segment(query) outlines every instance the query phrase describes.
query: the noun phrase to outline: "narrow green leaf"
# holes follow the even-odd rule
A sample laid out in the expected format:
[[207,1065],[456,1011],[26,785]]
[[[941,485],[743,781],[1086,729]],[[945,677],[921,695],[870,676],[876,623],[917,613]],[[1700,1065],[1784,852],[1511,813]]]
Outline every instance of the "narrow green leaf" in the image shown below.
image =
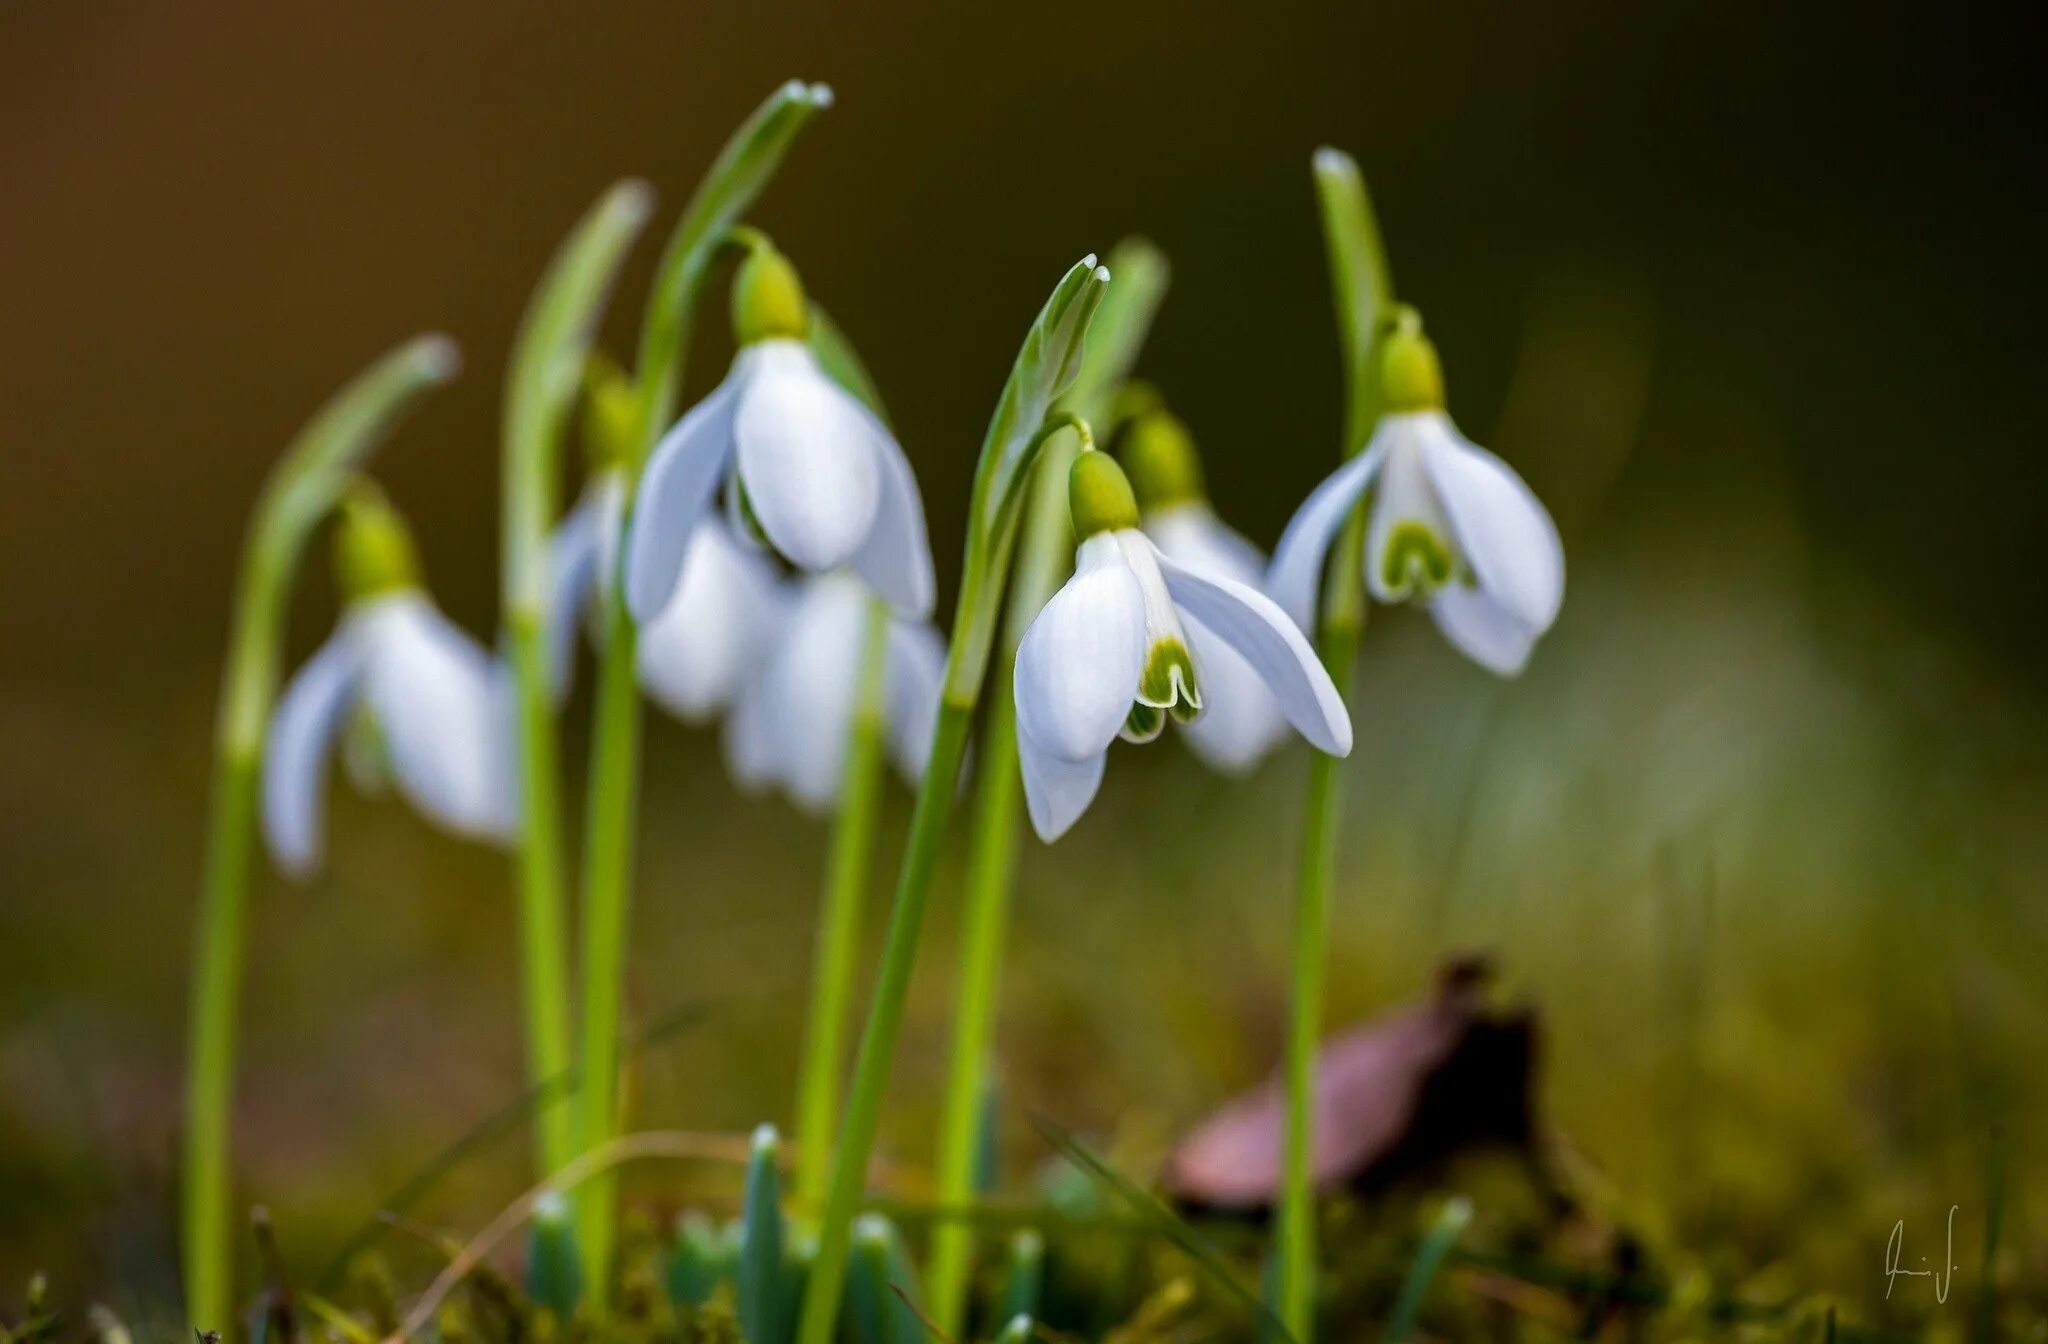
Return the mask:
[[1039,1308],[1044,1276],[1045,1244],[1043,1237],[1033,1230],[1025,1229],[1011,1238],[1009,1263],[999,1315],[1003,1319],[1035,1314]]
[[1422,1241],[1410,1266],[1390,1318],[1386,1338],[1388,1344],[1404,1344],[1413,1335],[1417,1318],[1430,1286],[1446,1257],[1471,1219],[1472,1207],[1468,1199],[1456,1197],[1445,1202]]
[[527,1295],[532,1301],[551,1310],[559,1322],[569,1321],[581,1292],[579,1264],[574,1244],[573,1220],[568,1199],[558,1193],[549,1193],[536,1205],[530,1231],[527,1273]]
[[543,557],[555,517],[558,449],[564,425],[581,386],[591,344],[620,264],[652,210],[652,193],[645,183],[628,180],[614,185],[584,214],[557,250],[530,299],[511,356],[504,396],[504,558],[502,578],[506,611],[544,619],[547,591]]
[[1089,327],[1085,351],[1077,375],[1059,403],[1093,422],[1101,435],[1108,436],[1109,398],[1128,380],[1168,287],[1171,269],[1165,255],[1147,239],[1136,237],[1123,239],[1110,250],[1107,266],[1115,282],[1108,288]]
[[1034,1327],[1031,1315],[1020,1313],[1010,1317],[1007,1323],[997,1337],[996,1344],[1026,1344],[1031,1339]]
[[774,1126],[763,1124],[755,1130],[745,1181],[737,1278],[739,1315],[742,1331],[750,1344],[780,1344],[783,1334],[781,1315],[784,1268],[783,1227],[778,1166],[780,1143]]
[[872,1213],[862,1215],[855,1223],[844,1316],[857,1344],[920,1344],[928,1335],[914,1304],[921,1301],[920,1287],[901,1240],[888,1218]]
[[1394,292],[1381,235],[1366,185],[1355,161],[1341,150],[1325,147],[1314,153],[1312,167],[1332,273],[1331,282],[1347,391],[1345,445],[1346,456],[1360,452],[1376,415],[1374,390],[1378,383],[1370,364],[1381,321],[1391,310]]
[[667,1286],[672,1304],[678,1307],[698,1307],[708,1301],[718,1284],[733,1273],[732,1244],[702,1211],[689,1211],[678,1223],[676,1240],[669,1257],[667,1269]]
[[671,419],[692,319],[712,262],[729,229],[740,220],[770,180],[799,131],[821,109],[831,106],[832,96],[829,86],[792,80],[779,88],[734,132],[707,173],[667,241],[645,312],[636,371],[643,401],[642,451]]
[[1249,1310],[1262,1329],[1275,1339],[1294,1344],[1284,1325],[1255,1292],[1246,1286],[1214,1247],[1153,1194],[1125,1176],[1054,1121],[1035,1113],[1031,1120],[1043,1138],[1062,1156],[1119,1196],[1142,1218],[1185,1254],[1210,1279]]

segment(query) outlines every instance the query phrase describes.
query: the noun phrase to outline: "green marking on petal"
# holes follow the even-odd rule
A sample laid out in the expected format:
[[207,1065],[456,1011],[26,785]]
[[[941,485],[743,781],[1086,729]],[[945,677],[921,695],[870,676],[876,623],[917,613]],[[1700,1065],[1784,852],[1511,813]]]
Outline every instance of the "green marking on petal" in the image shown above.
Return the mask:
[[1451,580],[1457,570],[1451,549],[1436,532],[1420,521],[1409,519],[1395,524],[1388,536],[1380,558],[1380,577],[1384,587],[1395,592],[1407,591],[1426,599]]
[[1191,657],[1185,645],[1178,638],[1166,638],[1152,645],[1140,682],[1136,698],[1141,703],[1164,710],[1177,710],[1184,705],[1191,715],[1200,711],[1201,701]]
[[1165,713],[1159,708],[1141,703],[1134,703],[1127,716],[1125,725],[1119,734],[1124,740],[1138,744],[1148,743],[1157,738],[1163,730],[1166,718]]

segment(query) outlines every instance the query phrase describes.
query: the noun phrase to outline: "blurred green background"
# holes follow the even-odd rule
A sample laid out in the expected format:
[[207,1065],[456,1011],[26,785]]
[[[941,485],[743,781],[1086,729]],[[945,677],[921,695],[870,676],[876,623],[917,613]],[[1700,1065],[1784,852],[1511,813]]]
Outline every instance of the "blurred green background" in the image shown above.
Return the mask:
[[[2039,1285],[2048,1266],[2044,748],[2048,549],[2038,435],[2043,227],[2037,45],[1932,6],[1041,5],[64,5],[31,0],[0,13],[0,612],[0,1285],[44,1266],[76,1292],[149,1303],[172,1295],[171,1204],[186,967],[217,668],[242,517],[273,454],[322,397],[380,349],[421,328],[454,333],[468,367],[384,452],[379,471],[417,524],[436,596],[480,635],[495,622],[496,402],[513,323],[554,242],[606,182],[635,173],[659,186],[665,224],[731,126],[785,77],[829,80],[839,94],[758,212],[873,366],[924,486],[944,586],[953,576],[973,451],[1025,323],[1065,264],[1138,230],[1170,254],[1176,280],[1143,365],[1198,433],[1225,516],[1265,545],[1337,454],[1338,373],[1306,161],[1320,142],[1353,150],[1374,185],[1402,291],[1429,316],[1462,426],[1515,462],[1560,517],[1572,570],[1564,616],[1523,680],[1495,685],[1405,611],[1378,619],[1367,639],[1333,957],[1332,1020],[1344,1023],[1421,989],[1441,949],[1484,945],[1546,1017],[1548,1114],[1629,1219],[1737,1278],[1761,1272],[1909,1322],[1944,1310],[1909,1282],[1885,1305],[1882,1250],[1896,1218],[1930,1251],[1952,1203],[1964,1283],[1980,1270],[1988,1134],[2009,1135],[2004,1278]],[[238,1118],[245,1196],[273,1206],[287,1253],[317,1259],[413,1167],[520,1087],[506,863],[336,786],[329,869],[309,887],[262,887]],[[1068,841],[1026,848],[1001,1037],[1008,1099],[1089,1131],[1168,1134],[1274,1065],[1302,756],[1285,752],[1243,786],[1211,777],[1172,743],[1117,755],[1103,799]],[[647,1060],[641,1119],[704,1129],[786,1118],[824,828],[726,784],[711,735],[652,717],[633,997],[643,1020],[703,1000],[707,1017]],[[898,1073],[888,1152],[922,1160],[942,1063],[952,910],[942,894]],[[469,1229],[525,1184],[526,1145],[511,1138],[449,1183],[421,1212]],[[334,610],[322,554],[305,581],[293,648],[309,650]],[[636,322],[653,249],[642,247],[607,328],[617,347]],[[708,388],[730,348],[714,314],[690,374]]]

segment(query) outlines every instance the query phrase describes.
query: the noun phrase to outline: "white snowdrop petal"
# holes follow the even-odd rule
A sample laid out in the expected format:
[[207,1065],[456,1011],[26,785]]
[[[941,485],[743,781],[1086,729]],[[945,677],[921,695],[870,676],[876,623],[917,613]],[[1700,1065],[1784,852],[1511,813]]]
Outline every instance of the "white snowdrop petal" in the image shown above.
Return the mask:
[[854,400],[851,404],[868,419],[880,484],[878,504],[869,535],[853,558],[852,567],[901,615],[917,621],[930,617],[935,599],[935,581],[926,524],[917,482],[904,453],[886,428]]
[[789,599],[769,560],[736,538],[722,519],[707,519],[694,533],[678,585],[668,604],[639,630],[637,657],[640,680],[653,699],[686,722],[699,722],[733,704],[744,681],[762,664],[777,635]]
[[772,546],[799,568],[822,573],[850,563],[868,540],[880,505],[883,466],[872,439],[868,412],[821,370],[806,347],[791,341],[766,341],[749,348],[758,363],[736,411],[737,469],[755,517]]
[[1113,535],[1099,534],[1084,541],[1077,551],[1076,572],[1039,613],[1025,633],[1015,662],[1014,687],[1020,731],[1070,761],[1082,761],[1104,750],[1122,726],[1132,704],[1146,655],[1144,596]]
[[1564,555],[1558,532],[1546,509],[1516,472],[1497,456],[1461,438],[1446,420],[1423,444],[1422,461],[1456,535],[1457,545],[1481,588],[1498,605],[1537,633],[1549,628],[1561,607],[1564,584]]
[[1377,434],[1372,444],[1319,485],[1300,506],[1281,536],[1264,587],[1295,624],[1305,630],[1314,624],[1326,556],[1345,519],[1372,482],[1385,456],[1385,446]]
[[514,720],[509,680],[498,663],[415,591],[379,599],[351,619],[361,622],[365,656],[363,693],[381,729],[397,786],[418,809],[455,832],[478,838],[505,840],[517,833],[517,791]]
[[1282,715],[1313,745],[1331,755],[1348,755],[1353,733],[1343,700],[1305,637],[1273,600],[1247,585],[1200,576],[1162,556],[1159,561],[1169,593],[1187,615],[1241,655],[1274,695]]
[[261,783],[261,818],[266,843],[277,865],[292,877],[304,877],[318,867],[322,850],[326,765],[337,736],[357,698],[362,668],[361,646],[346,627],[331,637],[295,675],[274,709],[265,744]]
[[922,779],[929,757],[943,690],[945,650],[937,631],[927,625],[891,620],[887,635],[885,685],[887,740],[892,760],[900,775],[913,786]]
[[1524,623],[1482,591],[1455,584],[1439,593],[1428,609],[1445,637],[1471,660],[1501,676],[1516,676],[1525,666],[1540,631]]
[[1164,555],[1186,568],[1210,577],[1226,578],[1263,589],[1268,559],[1255,544],[1222,522],[1206,504],[1192,503],[1176,505],[1145,516],[1142,528]]
[[772,726],[777,777],[793,801],[813,812],[829,811],[837,801],[858,690],[858,674],[864,642],[869,595],[864,585],[846,573],[823,575],[804,585],[766,674],[778,708]]
[[1107,745],[1077,761],[1041,745],[1026,729],[1020,719],[1018,729],[1019,760],[1028,813],[1038,837],[1049,843],[1058,839],[1083,815],[1099,789],[1106,766]]
[[1288,726],[1273,695],[1257,671],[1243,657],[1184,609],[1183,624],[1191,643],[1203,696],[1202,714],[1180,728],[1195,753],[1210,767],[1232,774],[1248,772],[1285,736]]
[[611,528],[617,529],[618,494],[594,484],[562,521],[549,541],[548,564],[551,589],[547,614],[546,648],[550,691],[559,699],[566,694],[572,679],[576,641],[600,589],[600,569],[605,551],[606,512],[612,513]]
[[750,363],[742,356],[722,383],[663,436],[652,451],[640,481],[625,560],[626,602],[636,621],[644,622],[662,610],[677,584],[691,534],[707,510],[731,460],[734,443],[734,418],[740,395],[751,380]]

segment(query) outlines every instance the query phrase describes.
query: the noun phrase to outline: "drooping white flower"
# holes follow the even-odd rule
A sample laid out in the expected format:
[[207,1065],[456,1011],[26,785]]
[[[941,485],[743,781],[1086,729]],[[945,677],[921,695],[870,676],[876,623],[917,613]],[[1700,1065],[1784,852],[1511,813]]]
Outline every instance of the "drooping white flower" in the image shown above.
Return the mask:
[[1412,317],[1387,338],[1382,364],[1387,409],[1366,449],[1316,488],[1286,527],[1269,573],[1267,589],[1304,629],[1313,622],[1327,552],[1346,518],[1370,488],[1363,568],[1367,589],[1379,602],[1423,602],[1446,637],[1472,660],[1501,675],[1517,674],[1561,609],[1565,562],[1557,530],[1545,508],[1512,467],[1461,435],[1443,410],[1442,382],[1434,351]]
[[[636,659],[639,682],[657,702],[686,722],[701,722],[730,708],[745,681],[759,665],[782,622],[790,594],[770,561],[755,547],[735,536],[726,520],[713,515],[692,531],[677,585],[660,611],[639,626]],[[615,571],[625,484],[617,470],[595,475],[552,539],[550,553],[553,591],[549,631],[551,675],[558,690],[567,686],[577,632]]]
[[[1259,589],[1264,581],[1266,558],[1251,542],[1222,522],[1210,505],[1192,440],[1179,420],[1161,407],[1151,407],[1138,414],[1119,435],[1118,455],[1127,469],[1139,507],[1142,529],[1167,559],[1199,576]],[[1202,713],[1182,727],[1191,748],[1211,767],[1230,773],[1246,773],[1285,738],[1289,727],[1275,698],[1250,662],[1198,621],[1188,621],[1185,628],[1204,689]]]
[[1036,617],[1020,645],[1014,676],[1019,751],[1028,809],[1039,836],[1049,841],[1063,834],[1085,810],[1099,788],[1109,746],[1118,736],[1140,743],[1157,738],[1169,717],[1185,724],[1203,714],[1212,697],[1230,693],[1224,684],[1208,682],[1190,634],[1195,629],[1241,656],[1273,696],[1284,718],[1315,747],[1334,755],[1348,755],[1352,739],[1350,719],[1335,687],[1302,634],[1278,607],[1254,588],[1229,579],[1203,576],[1164,556],[1139,528],[1136,504],[1124,474],[1106,454],[1085,451],[1075,462],[1070,480],[1071,509],[1079,543],[1075,574]]
[[910,465],[888,428],[824,371],[804,339],[809,317],[800,283],[786,259],[763,248],[745,262],[735,286],[735,321],[741,348],[724,382],[667,432],[652,452],[640,485],[626,559],[628,608],[643,623],[661,611],[679,583],[689,542],[724,484],[728,514],[754,528],[794,566],[817,574],[850,567],[902,614],[920,620],[931,612],[935,584],[922,506]]
[[[762,666],[745,684],[726,726],[725,747],[730,770],[744,787],[778,787],[807,811],[824,812],[836,807],[858,698],[872,592],[859,578],[841,571],[804,581]],[[882,708],[885,739],[891,760],[902,777],[913,784],[921,778],[930,750],[940,699],[945,657],[942,640],[930,626],[891,615],[885,637]]]
[[321,859],[325,772],[337,738],[353,715],[364,716],[397,789],[424,814],[458,834],[502,843],[518,832],[516,740],[509,683],[501,663],[439,612],[420,586],[404,526],[381,500],[361,495],[346,506],[340,536],[349,606],[337,631],[293,678],[275,708],[265,746],[261,783],[263,832],[276,863],[294,876],[310,873]]

